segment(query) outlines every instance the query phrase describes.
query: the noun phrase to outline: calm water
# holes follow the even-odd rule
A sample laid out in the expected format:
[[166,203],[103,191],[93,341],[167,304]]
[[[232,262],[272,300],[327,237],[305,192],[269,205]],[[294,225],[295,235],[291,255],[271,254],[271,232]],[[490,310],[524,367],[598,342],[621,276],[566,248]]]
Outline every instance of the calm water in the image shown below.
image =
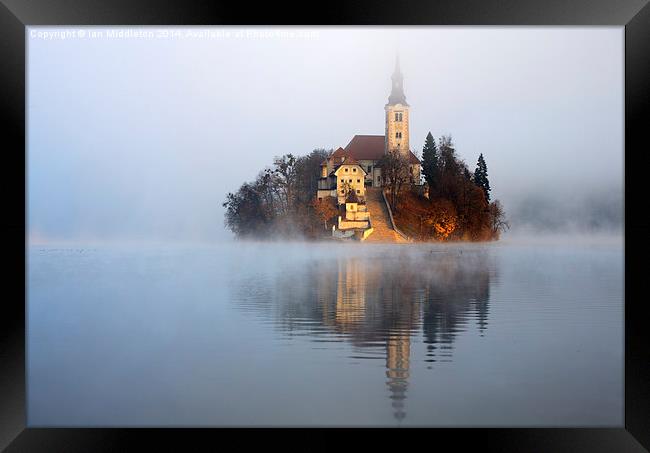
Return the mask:
[[621,426],[623,422],[623,240],[605,242],[460,245],[387,246],[364,244],[231,244],[207,247],[30,247],[28,251],[28,421],[31,426],[217,425],[550,426]]

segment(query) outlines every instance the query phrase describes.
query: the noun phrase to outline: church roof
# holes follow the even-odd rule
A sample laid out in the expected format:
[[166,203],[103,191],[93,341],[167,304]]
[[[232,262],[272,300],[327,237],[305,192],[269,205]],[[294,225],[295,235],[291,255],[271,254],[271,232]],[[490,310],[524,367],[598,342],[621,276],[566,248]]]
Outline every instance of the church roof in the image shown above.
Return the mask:
[[399,61],[399,57],[396,57],[396,63],[394,72],[391,77],[392,81],[392,90],[389,97],[388,101],[388,105],[393,105],[400,104],[408,106],[408,104],[405,97],[403,85],[403,76],[400,69]]
[[[384,156],[385,146],[385,135],[355,135],[343,151],[341,147],[331,156],[336,157],[342,157],[348,155],[353,157],[358,160],[379,160]],[[420,162],[416,156],[409,150],[409,163],[414,164],[419,164]]]
[[384,135],[355,135],[345,148],[345,151],[358,160],[379,160],[383,157],[385,148],[385,140]]

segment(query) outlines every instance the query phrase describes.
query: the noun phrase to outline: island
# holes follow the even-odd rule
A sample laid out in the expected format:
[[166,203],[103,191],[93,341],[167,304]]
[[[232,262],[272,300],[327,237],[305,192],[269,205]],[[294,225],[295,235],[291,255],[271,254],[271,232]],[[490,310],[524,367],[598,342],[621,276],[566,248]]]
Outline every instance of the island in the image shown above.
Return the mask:
[[457,154],[451,136],[445,134],[436,141],[430,131],[426,136],[421,158],[411,151],[409,128],[410,107],[406,100],[398,56],[392,78],[392,88],[385,109],[385,135],[355,135],[346,146],[335,150],[316,149],[306,156],[285,155],[275,158],[272,166],[261,171],[255,181],[244,183],[237,192],[227,194],[225,203],[225,225],[239,238],[269,239],[286,238],[323,239],[391,243],[442,241],[495,241],[509,226],[504,210],[499,200],[490,201],[490,186],[485,158],[480,154],[473,172]]

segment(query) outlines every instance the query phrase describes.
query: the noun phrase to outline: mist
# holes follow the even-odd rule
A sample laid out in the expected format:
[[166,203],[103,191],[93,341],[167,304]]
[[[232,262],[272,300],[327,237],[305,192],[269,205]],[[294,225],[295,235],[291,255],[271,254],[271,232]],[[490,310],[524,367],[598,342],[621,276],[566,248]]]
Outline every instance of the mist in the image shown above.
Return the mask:
[[355,134],[384,134],[384,110],[396,55],[399,51],[407,100],[411,106],[410,147],[419,156],[427,133],[452,135],[458,155],[473,169],[480,152],[486,157],[493,199],[501,199],[512,228],[504,237],[518,234],[621,233],[623,222],[623,27],[414,27],[212,28],[224,32],[216,36],[193,33],[206,28],[139,28],[154,32],[154,37],[108,37],[108,28],[83,27],[84,37],[55,38],[62,28],[31,27],[27,28],[27,189],[28,237],[32,242],[119,241],[154,241],[211,242],[232,240],[223,223],[225,195],[251,180],[279,154],[304,155],[317,148],[343,148]]

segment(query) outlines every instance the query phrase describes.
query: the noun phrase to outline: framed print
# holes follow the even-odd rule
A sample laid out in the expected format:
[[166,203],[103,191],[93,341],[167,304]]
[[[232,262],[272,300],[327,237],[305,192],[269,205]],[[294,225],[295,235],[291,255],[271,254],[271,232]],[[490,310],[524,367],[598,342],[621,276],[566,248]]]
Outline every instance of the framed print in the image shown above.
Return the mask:
[[[644,1],[556,4],[424,3],[392,7],[359,3],[288,20],[277,8],[177,3],[7,2],[2,6],[4,115],[11,215],[4,231],[25,241],[8,241],[13,274],[7,274],[3,341],[1,445],[9,451],[108,451],[157,440],[173,450],[193,441],[209,442],[238,428],[424,428],[457,444],[506,451],[645,451],[650,444],[647,335],[645,326],[643,193],[650,66],[650,9]],[[285,433],[264,429],[264,437]]]

